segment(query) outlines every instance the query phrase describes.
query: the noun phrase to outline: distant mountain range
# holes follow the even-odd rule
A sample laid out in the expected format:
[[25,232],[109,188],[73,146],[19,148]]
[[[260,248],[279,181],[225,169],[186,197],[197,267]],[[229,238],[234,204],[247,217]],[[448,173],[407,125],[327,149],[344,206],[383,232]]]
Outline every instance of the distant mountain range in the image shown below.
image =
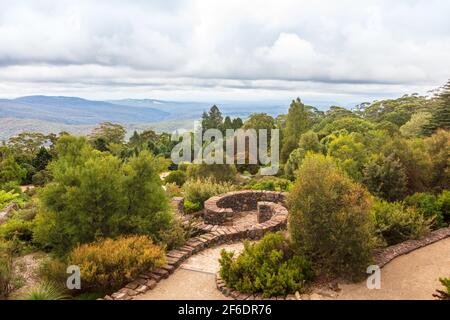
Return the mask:
[[[45,133],[67,131],[76,134],[86,134],[96,125],[102,122],[108,121],[122,124],[129,130],[141,130],[149,128],[159,131],[170,131],[183,128],[188,129],[192,128],[193,120],[199,119],[202,113],[210,108],[214,103],[202,102],[191,102],[169,101],[150,99],[128,99],[104,101],[95,101],[76,97],[54,96],[27,96],[14,99],[0,99],[0,141],[24,131],[37,131]],[[275,116],[287,112],[289,101],[281,101],[277,102],[269,101],[250,102],[246,101],[225,101],[216,103],[224,115],[245,118],[253,112],[264,112]],[[317,102],[313,104],[324,109],[336,103],[330,102]]]

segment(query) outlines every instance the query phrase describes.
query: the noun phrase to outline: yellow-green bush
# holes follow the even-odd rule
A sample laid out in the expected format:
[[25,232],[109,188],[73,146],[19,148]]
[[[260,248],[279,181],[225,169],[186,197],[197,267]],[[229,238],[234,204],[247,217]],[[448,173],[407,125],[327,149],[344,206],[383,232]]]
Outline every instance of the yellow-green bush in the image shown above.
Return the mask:
[[291,182],[289,180],[277,177],[269,176],[264,176],[259,178],[251,180],[245,187],[245,189],[258,190],[263,190],[283,192],[288,191],[291,186]]
[[207,178],[209,179],[203,179],[189,180],[184,184],[182,188],[185,196],[185,200],[190,201],[191,203],[200,205],[200,209],[204,207],[204,202],[211,197],[217,195],[231,191],[237,189],[232,183],[224,182],[215,182],[214,180]]
[[188,178],[193,179],[211,179],[217,182],[231,182],[235,181],[237,172],[234,165],[220,164],[209,164],[204,163],[200,164],[192,164],[187,167],[187,174]]
[[152,240],[146,236],[130,236],[128,237],[121,237],[115,240],[111,239],[105,239],[94,243],[81,245],[73,249],[68,256],[68,264],[79,266],[81,274],[81,285],[83,291],[105,292],[109,292],[122,286],[127,282],[132,280],[141,273],[145,271],[150,271],[159,266],[163,265],[165,261],[164,248],[153,244]]

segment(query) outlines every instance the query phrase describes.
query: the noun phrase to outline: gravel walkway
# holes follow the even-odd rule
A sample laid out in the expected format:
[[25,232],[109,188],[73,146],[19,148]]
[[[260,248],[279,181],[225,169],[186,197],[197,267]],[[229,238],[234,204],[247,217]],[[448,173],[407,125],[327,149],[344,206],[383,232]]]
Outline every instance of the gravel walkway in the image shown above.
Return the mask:
[[238,243],[234,244],[223,245],[207,249],[189,258],[168,278],[160,281],[154,290],[149,291],[144,294],[134,297],[134,300],[182,300],[186,299],[191,300],[222,300],[227,299],[216,289],[215,276],[220,267],[218,260],[220,257],[220,251],[223,249],[230,251],[242,252],[243,248],[243,243]]
[[368,290],[365,282],[355,284],[341,285],[342,291],[338,298],[352,300],[356,299],[363,300],[367,299],[374,300],[387,299],[391,300],[405,299],[409,300],[426,299],[434,299],[432,295],[441,285],[438,279],[441,277],[450,277],[450,237],[399,257],[389,263],[381,269],[381,289]]
[[[341,291],[336,299],[351,300],[377,300],[384,299],[389,300],[408,299],[412,300],[419,299],[434,299],[432,295],[436,289],[441,288],[439,277],[450,277],[450,237],[399,257],[389,263],[381,269],[381,290],[368,290],[365,281],[357,284],[341,284]],[[215,288],[215,274],[219,269],[218,260],[222,249],[231,250],[240,253],[243,249],[242,243],[223,245],[205,250],[193,256],[187,260],[167,279],[161,281],[156,288],[144,294],[136,296],[134,300],[180,300],[184,299],[201,300],[220,300],[227,299]],[[325,297],[321,298],[330,299]]]

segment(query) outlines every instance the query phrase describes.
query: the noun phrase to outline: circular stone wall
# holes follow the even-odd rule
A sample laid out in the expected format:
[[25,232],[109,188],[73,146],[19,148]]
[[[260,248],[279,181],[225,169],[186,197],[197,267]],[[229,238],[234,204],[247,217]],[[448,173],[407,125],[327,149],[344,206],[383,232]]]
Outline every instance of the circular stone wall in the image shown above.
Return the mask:
[[235,214],[244,211],[258,210],[258,202],[263,202],[280,204],[284,204],[286,197],[286,193],[270,191],[261,191],[245,190],[241,191],[231,192],[217,196],[215,196],[205,201],[204,208],[204,215],[203,217],[206,223],[217,225],[222,224],[232,219]]

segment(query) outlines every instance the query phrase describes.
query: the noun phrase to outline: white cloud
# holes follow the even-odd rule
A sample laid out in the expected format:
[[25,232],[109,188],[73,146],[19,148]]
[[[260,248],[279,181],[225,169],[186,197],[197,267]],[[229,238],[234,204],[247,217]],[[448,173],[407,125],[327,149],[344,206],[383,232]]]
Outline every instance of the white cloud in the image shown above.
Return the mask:
[[401,0],[397,1],[336,1],[272,0],[246,1],[228,0],[158,1],[80,0],[43,1],[19,0],[13,2],[0,0],[0,96],[11,96],[42,90],[36,93],[66,92],[80,94],[93,91],[98,95],[117,94],[136,96],[146,92],[147,96],[200,98],[220,96],[227,98],[306,95],[317,96],[325,94],[359,98],[364,92],[370,97],[382,95],[401,94],[411,90],[422,92],[443,83],[450,75],[450,2],[436,0],[426,1]]

